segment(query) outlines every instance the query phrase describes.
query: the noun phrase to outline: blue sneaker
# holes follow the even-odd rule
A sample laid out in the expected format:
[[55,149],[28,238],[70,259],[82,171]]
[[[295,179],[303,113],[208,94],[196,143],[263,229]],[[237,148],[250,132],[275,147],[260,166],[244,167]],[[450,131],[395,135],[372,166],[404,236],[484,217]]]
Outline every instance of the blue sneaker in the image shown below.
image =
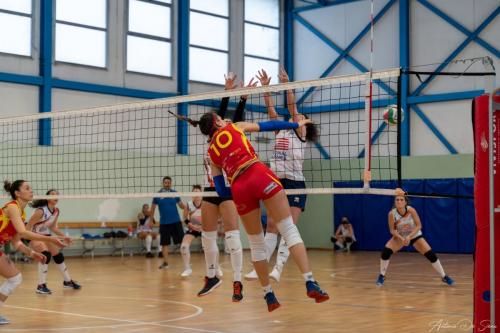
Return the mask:
[[52,294],[52,291],[48,288],[46,284],[42,284],[37,286],[36,293],[41,294]]
[[264,298],[266,301],[268,307],[268,311],[271,312],[275,310],[281,306],[276,297],[274,293],[275,292],[268,292],[264,297]]
[[381,286],[384,285],[385,280],[385,276],[381,274],[380,274],[377,279],[376,284],[377,286]]
[[69,288],[72,289],[77,290],[81,289],[81,285],[80,285],[76,282],[72,280],[68,281],[64,281],[63,283],[63,287],[65,288]]
[[455,281],[450,277],[447,275],[445,275],[442,279],[442,281],[448,285],[454,285]]
[[320,287],[317,281],[306,281],[307,297],[314,298],[316,303],[320,303],[326,301],[330,298],[328,294],[320,288]]

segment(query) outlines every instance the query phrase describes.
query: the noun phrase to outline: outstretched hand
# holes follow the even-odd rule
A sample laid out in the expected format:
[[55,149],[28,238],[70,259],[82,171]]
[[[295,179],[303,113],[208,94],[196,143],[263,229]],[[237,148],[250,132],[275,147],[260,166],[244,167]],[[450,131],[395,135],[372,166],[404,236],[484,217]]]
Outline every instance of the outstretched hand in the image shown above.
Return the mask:
[[[249,82],[245,87],[248,88],[253,88],[257,86],[258,82],[256,80],[254,83],[254,78],[252,77]],[[241,98],[246,99],[247,99],[248,95],[242,95]],[[242,80],[240,83],[240,86],[242,89],[244,84]]]
[[52,243],[58,247],[61,248],[66,247],[68,244],[65,243],[61,238],[52,236],[50,238],[51,243]]
[[231,90],[236,88],[237,86],[236,81],[237,75],[233,72],[229,72],[226,76],[226,74],[224,75],[225,81],[225,90]]
[[280,70],[278,76],[280,84],[281,83],[285,83],[289,82],[289,77],[287,73],[284,68],[285,67],[280,66]]
[[271,79],[268,75],[266,71],[263,69],[262,69],[258,71],[258,75],[256,77],[260,82],[262,86],[266,86],[270,84]]
[[46,261],[46,256],[38,252],[34,251],[32,251],[31,256],[32,259],[41,263],[45,263]]

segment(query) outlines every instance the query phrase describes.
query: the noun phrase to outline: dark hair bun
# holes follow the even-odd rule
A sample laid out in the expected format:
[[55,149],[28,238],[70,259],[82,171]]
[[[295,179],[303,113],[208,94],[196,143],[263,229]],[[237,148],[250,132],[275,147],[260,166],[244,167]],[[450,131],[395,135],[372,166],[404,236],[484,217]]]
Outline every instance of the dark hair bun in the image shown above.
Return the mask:
[[8,180],[4,180],[4,189],[7,193],[11,193],[10,192],[12,186],[12,183]]

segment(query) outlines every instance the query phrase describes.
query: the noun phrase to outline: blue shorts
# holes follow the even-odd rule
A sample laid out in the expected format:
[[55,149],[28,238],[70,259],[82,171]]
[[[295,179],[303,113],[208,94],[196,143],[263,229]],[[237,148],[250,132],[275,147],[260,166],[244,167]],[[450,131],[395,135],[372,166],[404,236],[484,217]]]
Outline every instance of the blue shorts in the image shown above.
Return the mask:
[[[297,207],[304,211],[305,209],[306,202],[307,198],[307,194],[302,194],[298,195],[287,195],[290,207]],[[305,183],[304,181],[297,181],[284,178],[281,178],[280,181],[284,189],[304,189],[306,188]]]

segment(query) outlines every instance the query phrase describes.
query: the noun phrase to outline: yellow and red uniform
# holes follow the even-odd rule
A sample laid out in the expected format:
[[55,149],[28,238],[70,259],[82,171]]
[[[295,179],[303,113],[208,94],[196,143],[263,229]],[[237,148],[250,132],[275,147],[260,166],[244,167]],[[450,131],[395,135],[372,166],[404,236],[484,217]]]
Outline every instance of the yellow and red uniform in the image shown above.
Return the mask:
[[257,154],[243,132],[233,124],[229,124],[215,131],[212,137],[208,151],[211,160],[215,165],[224,170],[231,185],[233,198],[239,214],[244,215],[259,207],[259,201],[268,199],[281,190],[282,186],[277,177],[269,168],[259,161]]
[[[10,205],[15,205],[20,211],[23,222],[25,221],[26,215],[23,209],[19,205],[17,201],[14,200],[7,203],[0,211],[0,246],[10,241],[17,233],[17,232],[12,222],[5,214],[3,210]],[[0,251],[0,256],[4,254]]]

